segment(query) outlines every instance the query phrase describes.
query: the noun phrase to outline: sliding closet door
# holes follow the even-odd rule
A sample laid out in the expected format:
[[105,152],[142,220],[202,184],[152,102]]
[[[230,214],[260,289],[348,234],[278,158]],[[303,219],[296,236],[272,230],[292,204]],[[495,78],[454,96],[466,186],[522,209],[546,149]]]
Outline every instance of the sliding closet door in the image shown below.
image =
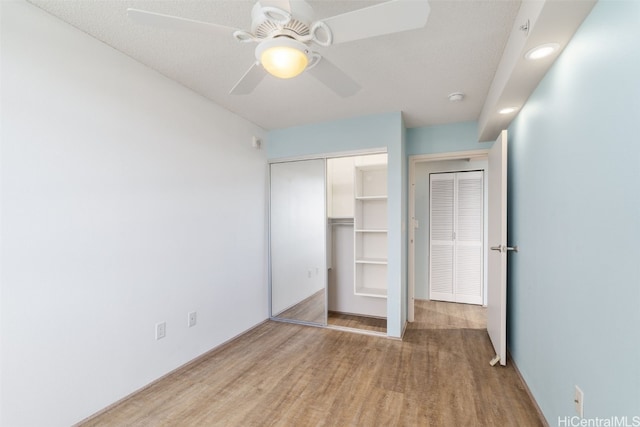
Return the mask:
[[430,299],[476,304],[483,304],[483,191],[483,171],[432,174],[430,178],[430,204],[431,208],[430,223]]
[[272,164],[270,170],[270,283],[271,315],[275,318],[291,320],[307,323],[326,325],[326,290],[327,276],[326,233],[327,221],[326,210],[325,159],[310,160]]

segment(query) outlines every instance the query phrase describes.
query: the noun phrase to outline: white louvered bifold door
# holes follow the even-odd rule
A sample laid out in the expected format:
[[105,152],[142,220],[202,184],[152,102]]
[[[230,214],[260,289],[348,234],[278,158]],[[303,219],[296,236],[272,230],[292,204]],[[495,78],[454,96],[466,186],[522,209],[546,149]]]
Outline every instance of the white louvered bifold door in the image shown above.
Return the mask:
[[453,267],[454,263],[454,241],[453,237],[454,229],[454,192],[455,174],[451,173],[430,174],[430,205],[431,209],[430,216],[430,263],[429,267],[430,277],[430,299],[446,301],[454,301]]
[[483,216],[483,172],[465,172],[456,174],[456,184],[457,196],[456,200],[455,253],[455,286],[454,290],[456,302],[479,304],[483,303]]
[[430,299],[476,304],[483,304],[483,171],[466,172],[438,174],[431,174],[430,220],[431,224],[430,265]]

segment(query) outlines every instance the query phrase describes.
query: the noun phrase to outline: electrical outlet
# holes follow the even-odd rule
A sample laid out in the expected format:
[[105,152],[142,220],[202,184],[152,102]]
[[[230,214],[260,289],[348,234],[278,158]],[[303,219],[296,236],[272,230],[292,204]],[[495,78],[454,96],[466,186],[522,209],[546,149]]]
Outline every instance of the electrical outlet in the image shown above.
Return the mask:
[[574,407],[577,415],[581,418],[583,418],[584,414],[584,394],[582,390],[576,385],[575,387],[574,398]]
[[162,323],[157,323],[155,327],[155,334],[156,340],[163,339],[166,335],[166,322],[160,322]]
[[193,311],[195,312],[192,312],[188,313],[188,327],[192,327],[196,325],[197,321],[197,312]]

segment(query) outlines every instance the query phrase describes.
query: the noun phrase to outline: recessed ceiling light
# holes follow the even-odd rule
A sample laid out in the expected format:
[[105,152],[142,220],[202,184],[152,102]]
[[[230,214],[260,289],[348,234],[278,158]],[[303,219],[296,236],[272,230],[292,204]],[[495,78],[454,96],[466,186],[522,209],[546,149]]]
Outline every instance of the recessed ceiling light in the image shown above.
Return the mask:
[[448,97],[449,101],[454,102],[458,102],[463,100],[464,96],[465,95],[461,92],[455,92],[448,95]]
[[504,108],[500,110],[499,109],[499,114],[506,115],[506,114],[510,114],[516,111],[518,109],[515,107],[506,107],[508,108]]
[[560,47],[558,43],[548,43],[536,47],[531,49],[525,54],[525,58],[531,60],[535,60],[544,58],[551,55],[553,53]]

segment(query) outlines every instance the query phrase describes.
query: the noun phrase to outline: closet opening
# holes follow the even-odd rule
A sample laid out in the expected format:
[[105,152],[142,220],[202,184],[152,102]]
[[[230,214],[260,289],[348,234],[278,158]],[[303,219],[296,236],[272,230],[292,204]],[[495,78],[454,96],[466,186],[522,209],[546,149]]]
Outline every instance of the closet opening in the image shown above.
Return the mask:
[[327,209],[329,245],[328,260],[328,326],[380,333],[386,335],[387,299],[387,154],[382,154],[354,156],[327,159]]
[[376,153],[274,163],[270,165],[270,313],[271,319],[383,336],[387,336],[387,210],[387,153]]

